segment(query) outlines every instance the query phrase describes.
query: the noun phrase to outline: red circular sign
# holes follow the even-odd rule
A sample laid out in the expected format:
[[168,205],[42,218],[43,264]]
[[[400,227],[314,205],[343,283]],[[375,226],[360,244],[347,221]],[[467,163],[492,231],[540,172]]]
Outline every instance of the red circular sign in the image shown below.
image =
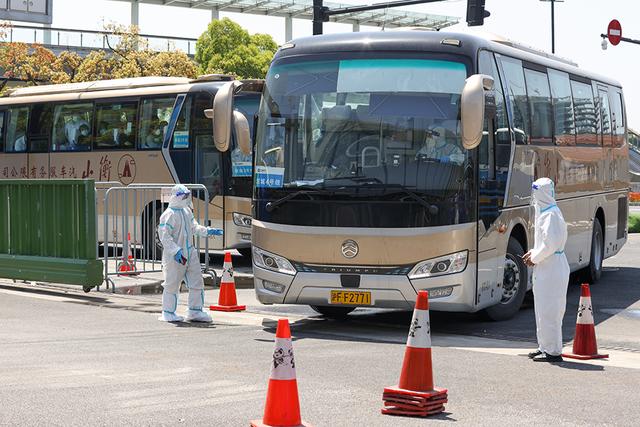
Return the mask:
[[621,40],[622,34],[621,25],[618,20],[614,19],[609,23],[607,33],[608,38],[611,44],[615,46],[619,44]]

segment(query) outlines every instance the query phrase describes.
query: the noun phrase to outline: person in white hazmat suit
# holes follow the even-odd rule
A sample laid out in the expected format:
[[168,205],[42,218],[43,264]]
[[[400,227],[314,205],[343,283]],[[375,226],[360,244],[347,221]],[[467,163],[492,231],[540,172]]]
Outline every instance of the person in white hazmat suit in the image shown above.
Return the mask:
[[211,317],[203,311],[204,301],[204,284],[201,271],[199,251],[193,245],[194,235],[202,237],[223,235],[223,230],[202,226],[195,219],[191,209],[191,192],[186,186],[179,184],[172,188],[169,206],[161,215],[158,230],[160,240],[163,246],[162,262],[164,277],[162,300],[162,314],[158,320],[170,322],[180,322],[184,320],[182,316],[176,314],[180,284],[183,280],[189,289],[187,321],[211,322]]
[[562,322],[566,305],[566,298],[570,269],[564,251],[565,244],[567,239],[567,225],[559,208],[556,203],[554,185],[553,181],[548,178],[540,178],[532,184],[532,200],[535,210],[535,235],[534,248],[524,255],[523,259],[526,264],[533,267],[533,287],[538,349],[528,355],[535,361],[546,362],[557,362],[562,361],[561,353],[562,349]]

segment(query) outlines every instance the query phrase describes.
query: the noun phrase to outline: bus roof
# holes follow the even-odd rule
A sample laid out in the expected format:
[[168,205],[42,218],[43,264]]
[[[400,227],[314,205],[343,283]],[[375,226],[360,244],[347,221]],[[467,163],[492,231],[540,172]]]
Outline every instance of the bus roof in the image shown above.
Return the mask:
[[[32,86],[14,89],[7,95],[0,98],[0,106],[7,105],[41,102],[55,102],[86,99],[93,99],[132,96],[145,96],[157,94],[169,94],[198,91],[206,91],[214,94],[222,84],[228,81],[235,80],[233,76],[217,74],[211,74],[192,79],[184,77],[143,77],[95,81],[53,85]],[[263,80],[239,80],[243,83],[242,92],[262,92]]]
[[476,35],[468,33],[459,33],[439,31],[385,31],[383,32],[368,32],[342,33],[308,37],[296,39],[283,45],[276,54],[274,60],[284,57],[308,54],[323,54],[337,52],[357,52],[361,53],[374,51],[395,52],[429,52],[459,54],[465,55],[476,61],[478,51],[484,49],[530,62],[616,86],[621,87],[620,83],[611,78],[584,71],[571,61],[498,36],[488,34]]

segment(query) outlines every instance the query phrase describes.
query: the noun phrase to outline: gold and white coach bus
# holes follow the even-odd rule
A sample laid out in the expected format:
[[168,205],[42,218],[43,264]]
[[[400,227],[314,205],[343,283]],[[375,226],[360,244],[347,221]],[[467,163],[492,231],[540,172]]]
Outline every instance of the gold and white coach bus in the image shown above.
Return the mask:
[[[210,74],[194,80],[186,78],[148,77],[20,88],[0,99],[0,179],[44,179],[93,178],[96,182],[115,183],[123,185],[150,183],[157,184],[202,183],[209,191],[209,220],[211,224],[224,229],[224,239],[215,239],[212,244],[213,249],[232,248],[250,254],[251,192],[251,156],[242,155],[233,138],[230,150],[221,153],[214,145],[212,119],[205,117],[205,110],[212,109],[213,99],[219,88],[233,77]],[[235,108],[246,116],[251,127],[259,104],[262,81],[245,81],[240,92],[235,95]],[[135,236],[136,241],[156,246],[155,229],[157,219],[141,218],[142,236]],[[160,215],[162,211],[161,200],[157,200],[155,210],[148,206],[140,207],[139,216]]]
[[572,271],[584,269],[592,282],[600,277],[603,259],[618,253],[627,239],[628,155],[624,102],[620,84],[608,77],[587,73],[568,61],[503,40],[491,40],[463,34],[406,31],[318,36],[289,42],[278,51],[268,73],[259,111],[254,156],[253,258],[257,298],[263,303],[308,304],[324,315],[342,316],[360,306],[412,308],[419,288],[430,291],[430,306],[437,310],[472,312],[483,310],[493,319],[505,319],[516,314],[532,281],[521,257],[533,244],[531,183],[540,176],[555,180],[558,203],[568,223],[569,235],[566,252]]

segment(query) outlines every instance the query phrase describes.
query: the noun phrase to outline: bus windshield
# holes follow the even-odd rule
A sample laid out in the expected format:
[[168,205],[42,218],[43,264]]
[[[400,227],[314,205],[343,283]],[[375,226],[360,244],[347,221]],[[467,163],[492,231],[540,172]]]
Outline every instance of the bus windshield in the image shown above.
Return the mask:
[[[474,174],[472,154],[462,147],[460,136],[460,99],[467,73],[466,64],[454,60],[402,58],[340,58],[327,61],[325,56],[321,61],[298,59],[274,64],[269,71],[259,117],[256,151],[255,187],[257,201],[279,199],[301,189],[318,190],[316,200],[345,198],[356,204],[361,201],[381,210],[377,216],[386,217],[385,210],[398,211],[398,202],[407,202],[407,217],[395,213],[394,220],[366,221],[360,226],[397,227],[447,225],[473,220],[472,193]],[[288,203],[310,203],[309,197],[290,197]],[[274,211],[269,219],[275,221],[282,215]]]

